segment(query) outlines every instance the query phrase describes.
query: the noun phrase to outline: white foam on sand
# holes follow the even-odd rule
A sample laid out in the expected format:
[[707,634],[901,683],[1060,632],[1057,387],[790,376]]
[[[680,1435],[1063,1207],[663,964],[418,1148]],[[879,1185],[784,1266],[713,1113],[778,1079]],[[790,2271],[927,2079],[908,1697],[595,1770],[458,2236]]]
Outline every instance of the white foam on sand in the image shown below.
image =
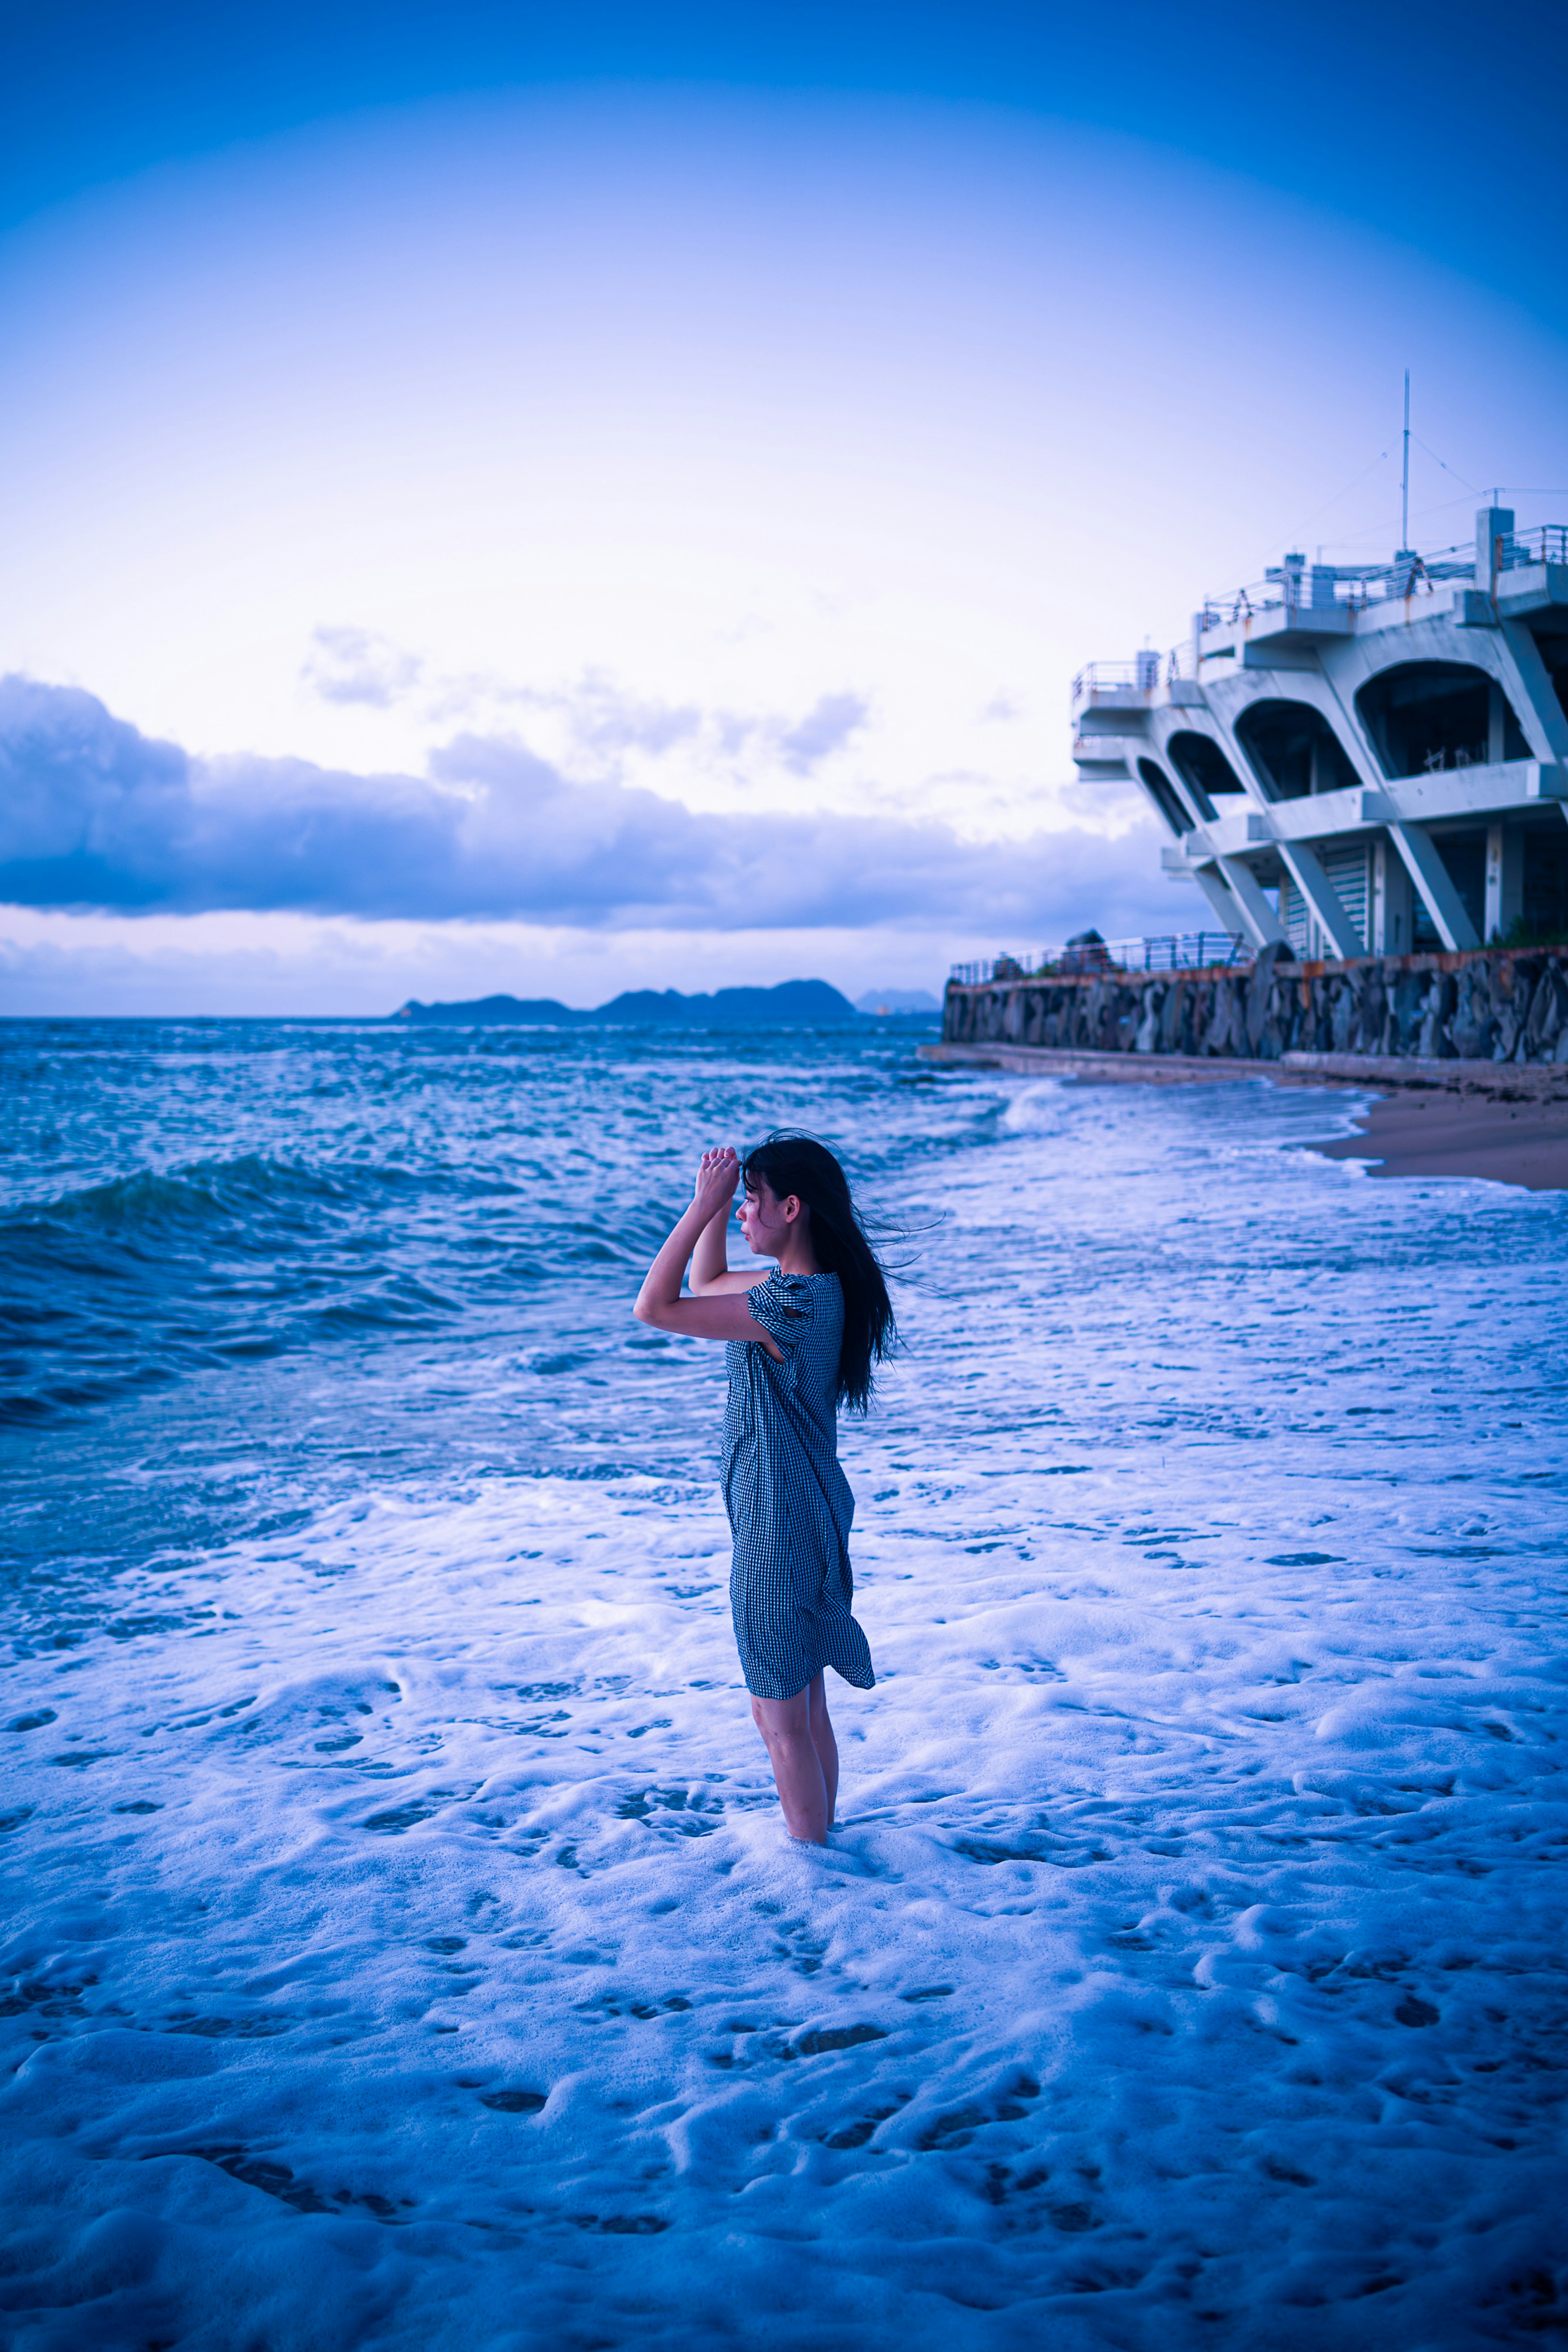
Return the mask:
[[146,1567],[120,1594],[124,1637],[21,1650],[4,1678],[8,1850],[0,2188],[10,2222],[0,2301],[18,2348],[658,2346],[1454,2347],[1507,2342],[1563,2323],[1559,2083],[1568,1671],[1561,1628],[1563,1204],[1473,1186],[1381,1187],[1281,1147],[1304,1129],[1301,1103],[1032,1087],[1009,1092],[1011,1139],[953,1157],[927,1186],[944,1236],[880,1418],[848,1430],[859,1603],[881,1677],[875,1693],[831,1692],[844,1763],[844,1819],[822,1854],[786,1841],[737,1668],[727,1614],[728,1535],[711,1486],[505,1475],[375,1488],[261,1540]]

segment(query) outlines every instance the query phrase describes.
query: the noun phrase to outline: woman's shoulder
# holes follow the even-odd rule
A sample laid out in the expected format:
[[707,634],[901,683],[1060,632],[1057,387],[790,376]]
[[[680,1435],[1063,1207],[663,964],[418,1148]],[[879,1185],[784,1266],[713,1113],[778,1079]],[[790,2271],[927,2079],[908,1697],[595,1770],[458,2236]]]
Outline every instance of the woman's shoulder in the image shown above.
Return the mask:
[[844,1311],[842,1290],[839,1276],[831,1271],[810,1275],[788,1274],[776,1267],[767,1279],[775,1297],[794,1318],[808,1317],[814,1325],[826,1320],[841,1319]]

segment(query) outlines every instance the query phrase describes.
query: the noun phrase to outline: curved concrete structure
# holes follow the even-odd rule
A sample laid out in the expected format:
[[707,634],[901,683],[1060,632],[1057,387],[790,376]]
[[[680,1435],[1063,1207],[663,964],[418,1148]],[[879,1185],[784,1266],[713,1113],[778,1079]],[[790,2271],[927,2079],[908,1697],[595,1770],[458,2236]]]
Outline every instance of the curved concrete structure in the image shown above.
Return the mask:
[[1477,516],[1476,546],[1369,567],[1311,566],[1291,554],[1259,584],[1196,614],[1190,641],[1166,659],[1145,653],[1128,665],[1092,664],[1073,682],[1074,758],[1084,777],[1137,781],[1171,837],[1163,857],[1168,874],[1197,881],[1224,927],[1258,948],[1282,940],[1301,957],[1397,956],[1568,931],[1568,526],[1516,533],[1511,510],[1486,507]]

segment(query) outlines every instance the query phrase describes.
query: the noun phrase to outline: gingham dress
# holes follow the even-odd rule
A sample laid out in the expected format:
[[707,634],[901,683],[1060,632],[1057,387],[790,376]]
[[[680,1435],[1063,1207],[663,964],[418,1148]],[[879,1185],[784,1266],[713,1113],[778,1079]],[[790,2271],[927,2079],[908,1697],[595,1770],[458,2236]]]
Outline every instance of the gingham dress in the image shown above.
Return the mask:
[[866,1638],[851,1612],[853,1589],[848,1548],[854,1500],[836,1454],[836,1391],[844,1309],[838,1276],[786,1276],[777,1269],[747,1294],[751,1315],[784,1352],[777,1363],[759,1342],[731,1342],[726,1349],[729,1381],[721,1478],[734,1539],[731,1597],[734,1628],[747,1686],[754,1696],[782,1700],[799,1693],[828,1665],[857,1687],[871,1688],[875,1680]]

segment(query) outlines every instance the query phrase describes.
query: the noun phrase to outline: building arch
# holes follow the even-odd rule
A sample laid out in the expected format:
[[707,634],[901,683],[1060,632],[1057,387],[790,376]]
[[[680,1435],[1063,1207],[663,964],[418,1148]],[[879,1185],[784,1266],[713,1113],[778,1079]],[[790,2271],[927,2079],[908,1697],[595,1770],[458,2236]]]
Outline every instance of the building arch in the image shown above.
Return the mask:
[[1281,698],[1262,698],[1249,705],[1234,722],[1237,738],[1256,772],[1267,798],[1279,801],[1356,787],[1362,780],[1328,719],[1314,704]]
[[1215,797],[1245,793],[1245,786],[1214,737],[1188,728],[1173,733],[1165,744],[1166,754],[1203,817],[1213,822],[1217,813],[1213,805]]
[[1139,778],[1172,831],[1178,837],[1195,829],[1195,822],[1168,777],[1154,761],[1145,758],[1136,761]]
[[1467,766],[1530,757],[1529,744],[1500,682],[1481,667],[1454,662],[1427,661],[1400,664],[1377,673],[1357,692],[1356,709],[1385,774],[1390,780]]

